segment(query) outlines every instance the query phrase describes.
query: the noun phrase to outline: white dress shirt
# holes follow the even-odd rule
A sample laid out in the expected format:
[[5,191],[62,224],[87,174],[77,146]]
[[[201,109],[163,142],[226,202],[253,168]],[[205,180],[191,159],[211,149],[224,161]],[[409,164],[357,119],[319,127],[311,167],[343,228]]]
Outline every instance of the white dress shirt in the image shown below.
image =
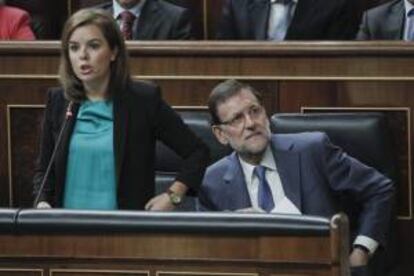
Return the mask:
[[[296,9],[297,4],[298,0],[291,0],[293,3],[287,4],[282,1],[278,0],[270,0],[271,4],[268,25],[268,32],[267,32],[269,40],[284,40],[292,18]],[[284,25],[282,30],[275,31],[279,24]],[[284,22],[287,18],[287,22],[283,23]],[[289,5],[291,6],[289,9]]]
[[[275,206],[271,212],[274,213],[297,214],[302,214],[300,210],[292,203],[290,199],[286,197],[281,181],[277,168],[277,166],[270,145],[266,149],[260,164],[266,168],[266,179],[269,184]],[[259,180],[254,171],[255,166],[246,162],[238,156],[244,176],[245,181],[250,198],[252,209],[260,210],[258,199],[258,194]],[[358,235],[353,243],[366,247],[372,255],[378,247],[378,242],[369,237],[361,235]]]
[[[260,165],[266,167],[266,178],[271,190],[273,199],[275,206],[271,213],[278,213],[301,214],[298,208],[286,197],[275,162],[270,146],[268,146],[261,161]],[[257,176],[253,173],[255,166],[248,163],[244,161],[239,157],[242,169],[244,173],[245,181],[250,198],[252,207],[256,209],[260,209],[258,202],[258,194],[259,180]]]
[[[404,35],[403,39],[407,41],[412,41],[414,37],[414,15],[409,16],[410,11],[413,9],[414,9],[414,5],[410,2],[408,0],[404,0],[405,12],[404,16],[405,20],[404,29]],[[410,31],[411,33],[411,40],[410,37]]]

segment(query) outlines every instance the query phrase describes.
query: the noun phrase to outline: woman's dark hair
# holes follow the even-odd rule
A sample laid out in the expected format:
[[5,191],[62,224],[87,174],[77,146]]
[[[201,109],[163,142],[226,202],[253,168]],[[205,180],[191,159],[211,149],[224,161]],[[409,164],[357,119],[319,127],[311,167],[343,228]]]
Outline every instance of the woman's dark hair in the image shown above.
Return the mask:
[[100,29],[108,44],[110,49],[117,52],[115,59],[110,66],[110,78],[108,88],[108,98],[112,97],[114,93],[122,93],[127,87],[130,80],[130,76],[128,64],[128,57],[123,36],[121,34],[118,26],[112,15],[103,10],[97,9],[82,9],[73,14],[65,23],[62,35],[61,44],[62,44],[59,74],[60,81],[64,89],[66,98],[71,101],[80,102],[86,98],[85,90],[81,81],[76,76],[73,70],[69,57],[69,41],[73,33],[77,28],[88,25],[94,25]]

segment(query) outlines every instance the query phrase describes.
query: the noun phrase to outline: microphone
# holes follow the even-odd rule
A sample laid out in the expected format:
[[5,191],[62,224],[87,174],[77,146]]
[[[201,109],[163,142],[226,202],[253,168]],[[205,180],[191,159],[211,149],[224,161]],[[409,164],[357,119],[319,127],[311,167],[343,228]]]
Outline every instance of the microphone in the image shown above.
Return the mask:
[[62,137],[68,121],[73,117],[72,109],[73,103],[74,102],[70,101],[67,107],[65,115],[65,120],[64,120],[57,139],[51,156],[49,160],[47,168],[41,182],[41,184],[38,191],[37,191],[35,199],[33,203],[34,208],[37,208],[37,206],[39,202],[40,197],[43,191],[48,177],[50,173],[51,168],[54,161],[57,150],[61,142]]

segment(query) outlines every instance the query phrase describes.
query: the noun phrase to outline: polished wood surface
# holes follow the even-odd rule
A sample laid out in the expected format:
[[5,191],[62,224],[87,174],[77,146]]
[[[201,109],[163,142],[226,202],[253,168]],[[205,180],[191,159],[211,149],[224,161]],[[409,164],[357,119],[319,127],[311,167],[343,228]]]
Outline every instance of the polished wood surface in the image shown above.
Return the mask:
[[[216,83],[227,78],[235,78],[249,82],[264,93],[266,107],[269,114],[276,112],[299,112],[307,108],[333,108],[338,111],[369,110],[386,112],[389,116],[396,142],[400,172],[399,180],[397,184],[398,228],[401,257],[407,267],[412,267],[411,257],[414,252],[414,225],[412,215],[412,166],[413,116],[411,111],[414,106],[414,97],[412,92],[414,85],[414,45],[404,42],[320,42],[289,43],[217,42],[128,42],[131,70],[135,78],[153,81],[161,85],[165,99],[171,104],[177,106],[205,106],[209,92]],[[31,175],[25,175],[32,170],[36,144],[35,138],[40,114],[33,105],[43,104],[47,87],[58,85],[59,42],[0,42],[0,206],[26,206],[30,203]],[[30,130],[21,126],[28,122],[33,128],[33,136],[28,135]],[[25,137],[17,138],[21,127]],[[9,141],[9,133],[13,140]]]
[[[49,275],[204,275],[243,276],[292,275],[314,275],[349,276],[348,251],[348,222],[345,216],[337,215],[331,220],[330,231],[322,231],[307,235],[300,231],[282,231],[273,233],[268,231],[251,233],[210,233],[200,230],[184,233],[172,230],[156,233],[146,230],[131,233],[83,234],[52,233],[44,234],[0,234],[0,275],[22,275],[24,270],[35,276],[39,271]],[[295,230],[298,226],[293,223],[290,227]]]

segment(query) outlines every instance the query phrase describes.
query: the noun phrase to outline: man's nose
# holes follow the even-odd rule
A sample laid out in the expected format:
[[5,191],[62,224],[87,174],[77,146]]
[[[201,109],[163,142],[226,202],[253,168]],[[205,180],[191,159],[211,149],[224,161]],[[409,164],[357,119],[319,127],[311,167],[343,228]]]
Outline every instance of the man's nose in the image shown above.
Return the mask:
[[244,115],[245,123],[245,127],[251,127],[255,125],[255,122],[249,114],[250,113],[245,113]]

